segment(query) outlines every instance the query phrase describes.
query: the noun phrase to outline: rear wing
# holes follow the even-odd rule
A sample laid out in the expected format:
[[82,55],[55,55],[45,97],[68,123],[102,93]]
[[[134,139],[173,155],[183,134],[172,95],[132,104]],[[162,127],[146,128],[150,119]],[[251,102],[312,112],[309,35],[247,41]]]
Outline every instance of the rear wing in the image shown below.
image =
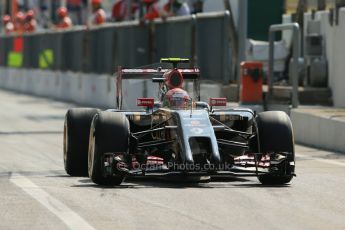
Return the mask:
[[[172,69],[164,69],[160,68],[154,69],[128,69],[119,67],[118,71],[117,72],[117,79],[121,78],[122,79],[149,79],[153,77],[151,76],[158,77],[162,77],[164,73],[171,70]],[[191,69],[177,69],[182,75],[184,79],[192,80],[196,80],[200,78],[200,70],[197,68],[193,68]]]
[[[116,105],[117,109],[121,109],[122,105],[122,80],[125,79],[152,79],[152,82],[160,82],[164,81],[163,76],[167,71],[171,71],[173,69],[164,69],[160,68],[154,69],[132,69],[119,67],[116,73]],[[176,69],[181,73],[184,79],[189,80],[195,80],[197,84],[194,84],[194,91],[200,100],[200,87],[199,83],[200,75],[200,68],[189,68],[191,69],[183,68]]]

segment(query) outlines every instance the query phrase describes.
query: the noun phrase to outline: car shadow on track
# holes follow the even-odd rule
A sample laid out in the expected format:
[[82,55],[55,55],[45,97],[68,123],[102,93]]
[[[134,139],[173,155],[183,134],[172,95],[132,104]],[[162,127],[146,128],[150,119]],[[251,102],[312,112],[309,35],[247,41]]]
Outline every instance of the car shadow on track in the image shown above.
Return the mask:
[[87,188],[94,187],[92,188],[111,189],[134,189],[157,188],[181,189],[194,188],[208,189],[217,188],[260,188],[258,187],[275,188],[290,187],[290,185],[271,186],[261,185],[258,181],[254,180],[250,180],[242,178],[212,178],[211,180],[201,181],[189,181],[184,179],[172,178],[143,178],[127,178],[121,185],[117,186],[101,186],[94,184],[91,180],[87,178],[79,179],[78,181],[80,184],[71,185],[71,187]]
[[71,176],[66,174],[60,174],[56,175],[50,175],[45,177],[50,177],[55,178],[53,177],[58,178],[71,178]]

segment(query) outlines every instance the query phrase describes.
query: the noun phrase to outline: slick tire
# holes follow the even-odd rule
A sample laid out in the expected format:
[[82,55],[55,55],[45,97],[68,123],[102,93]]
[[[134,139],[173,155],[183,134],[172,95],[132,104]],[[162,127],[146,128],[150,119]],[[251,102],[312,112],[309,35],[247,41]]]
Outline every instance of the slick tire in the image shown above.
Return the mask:
[[129,139],[130,137],[129,122],[125,115],[119,112],[98,112],[94,117],[91,125],[90,132],[89,148],[88,157],[88,170],[89,176],[93,182],[99,185],[105,186],[109,186],[120,185],[124,179],[124,175],[120,175],[104,176],[104,153],[127,153],[129,148]]
[[66,114],[65,118],[64,127],[63,152],[64,166],[66,173],[72,176],[88,176],[88,155],[89,135],[90,127],[93,117],[99,110],[91,108],[77,108],[73,109],[69,109]]
[[294,171],[294,166],[290,166],[289,162],[294,161],[295,155],[294,150],[294,146],[293,131],[291,122],[289,117],[286,113],[279,111],[267,111],[259,114],[256,119],[257,128],[258,136],[258,147],[260,153],[270,153],[274,152],[276,153],[283,152],[290,153],[285,161],[278,165],[279,168],[278,173],[270,174],[263,175],[258,177],[260,182],[265,185],[281,185],[289,183],[292,179]]

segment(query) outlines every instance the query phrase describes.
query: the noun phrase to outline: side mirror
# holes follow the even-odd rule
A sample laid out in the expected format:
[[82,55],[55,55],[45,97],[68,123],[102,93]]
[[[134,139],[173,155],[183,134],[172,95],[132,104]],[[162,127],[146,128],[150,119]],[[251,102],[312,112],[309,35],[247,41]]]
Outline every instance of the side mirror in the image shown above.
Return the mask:
[[153,108],[154,106],[154,98],[137,98],[137,106],[144,107]]
[[210,111],[210,107],[208,103],[200,101],[196,102],[195,101],[195,105],[197,109],[207,109],[205,110]]
[[226,106],[227,104],[227,98],[210,98],[209,100],[209,104],[211,107],[216,106]]

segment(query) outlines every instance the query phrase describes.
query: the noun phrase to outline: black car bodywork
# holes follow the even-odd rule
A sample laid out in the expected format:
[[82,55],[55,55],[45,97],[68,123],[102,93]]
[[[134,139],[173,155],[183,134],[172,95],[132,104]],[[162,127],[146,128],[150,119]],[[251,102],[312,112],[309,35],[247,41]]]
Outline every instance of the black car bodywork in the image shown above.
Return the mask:
[[[72,109],[67,112],[65,122],[64,155],[65,169],[69,175],[88,175],[95,183],[103,185],[113,185],[120,184],[127,176],[154,176],[179,175],[184,177],[199,176],[251,176],[258,177],[263,184],[284,184],[289,182],[295,174],[295,163],[293,133],[291,123],[288,116],[282,112],[265,112],[257,114],[250,109],[241,108],[217,107],[217,100],[224,101],[220,98],[210,99],[210,103],[200,102],[200,73],[197,68],[187,69],[178,69],[176,64],[182,60],[167,60],[175,64],[173,69],[119,69],[117,76],[117,93],[116,98],[117,108],[104,111],[93,109]],[[188,108],[180,110],[164,107],[159,100],[151,106],[145,106],[143,110],[127,111],[122,108],[123,101],[122,94],[122,81],[126,79],[136,79],[148,78],[157,83],[164,97],[164,90],[179,81],[185,79],[193,81],[193,90],[194,100]],[[90,128],[88,132],[81,129],[82,125]],[[183,79],[174,79],[176,74],[182,76]],[[85,147],[79,149],[76,145]],[[78,163],[79,167],[73,165]],[[171,73],[166,77],[167,72]]]

